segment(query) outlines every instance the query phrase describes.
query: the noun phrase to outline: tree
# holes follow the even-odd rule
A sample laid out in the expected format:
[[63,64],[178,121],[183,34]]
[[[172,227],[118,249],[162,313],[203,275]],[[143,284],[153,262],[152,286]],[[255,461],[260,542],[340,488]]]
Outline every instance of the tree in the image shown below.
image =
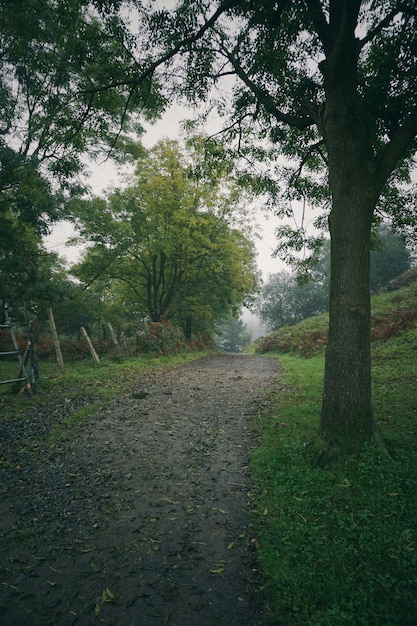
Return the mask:
[[245,346],[251,343],[251,333],[248,331],[247,326],[240,318],[235,317],[224,322],[220,328],[219,341],[220,346],[223,351],[235,353],[241,352]]
[[271,329],[275,330],[285,325],[292,325],[303,319],[319,314],[327,310],[328,302],[328,293],[321,282],[311,281],[304,283],[299,283],[295,274],[284,271],[270,276],[262,289],[258,300],[257,307],[262,323]]
[[0,140],[0,284],[0,297],[11,303],[21,300],[26,292],[36,282],[38,273],[42,272],[41,264],[46,254],[42,242],[42,237],[47,231],[47,220],[53,220],[57,216],[59,203],[58,194],[53,192],[49,184],[30,163],[26,163],[9,149],[2,149]]
[[[77,203],[82,240],[90,243],[82,261],[73,271],[87,285],[99,280],[109,289],[117,290],[124,298],[127,309],[134,308],[139,318],[155,322],[166,319],[182,325],[187,336],[191,337],[191,332],[212,332],[215,322],[232,314],[256,288],[256,274],[253,244],[234,224],[238,216],[240,196],[235,187],[225,158],[215,168],[210,151],[214,146],[197,138],[189,144],[188,158],[181,150],[178,142],[168,140],[160,142],[149,152],[144,151],[138,162],[133,184],[126,189],[116,191],[106,200],[95,199]],[[218,160],[222,147],[217,141],[214,161]]]
[[[375,435],[371,390],[369,266],[371,229],[376,210],[392,212],[400,223],[409,219],[414,203],[405,208],[404,201],[414,199],[406,186],[416,144],[417,129],[415,39],[417,10],[414,2],[343,0],[299,0],[295,2],[266,0],[262,2],[224,0],[212,4],[211,18],[207,17],[209,3],[180,2],[175,12],[155,12],[148,23],[154,26],[154,41],[160,46],[165,42],[165,54],[154,58],[152,68],[169,68],[173,76],[186,76],[181,85],[182,92],[196,100],[205,99],[211,86],[220,84],[225,76],[234,75],[241,82],[232,87],[233,120],[228,124],[238,137],[240,150],[247,154],[265,154],[262,141],[271,141],[270,155],[289,157],[297,165],[283,169],[293,189],[287,193],[290,199],[309,200],[316,205],[328,204],[331,242],[331,267],[328,345],[326,359],[320,433],[327,451],[355,451]],[[259,184],[270,190],[271,184],[260,176]],[[298,235],[298,241],[306,239],[302,230]]]
[[[121,2],[104,3],[100,1],[72,0],[57,3],[51,0],[18,0],[18,2],[0,2],[0,225],[0,262],[12,265],[16,290],[21,292],[27,283],[29,267],[34,271],[36,258],[32,247],[29,254],[26,243],[29,236],[32,244],[37,237],[38,245],[52,223],[68,214],[66,199],[84,191],[78,176],[85,170],[86,157],[92,158],[105,151],[117,158],[122,148],[125,155],[131,144],[129,136],[137,137],[141,131],[138,110],[142,119],[156,117],[163,103],[156,80],[135,87],[90,92],[91,85],[102,84],[111,75],[115,81],[136,70],[136,61],[125,44],[128,33],[128,26],[116,18]],[[140,42],[134,44],[139,51]],[[8,278],[13,274],[7,269]]]
[[[328,310],[330,267],[330,241],[326,239],[316,257],[311,259],[312,265],[301,281],[296,273],[282,272],[271,275],[263,286],[257,301],[257,308],[262,322],[271,329],[275,330],[285,325],[291,325],[307,317],[314,316]],[[410,255],[401,236],[393,232],[387,224],[381,223],[373,235],[370,260],[370,285],[371,293],[375,293],[401,274],[410,269]]]
[[[97,0],[93,5],[100,20],[90,18],[77,39],[69,23],[69,39],[79,43],[74,49],[78,58],[69,56],[69,70],[81,66],[84,82],[66,81],[64,95],[72,93],[84,98],[74,131],[85,126],[86,117],[97,123],[100,100],[142,104],[152,88],[163,105],[179,95],[191,102],[206,104],[210,93],[216,94],[222,114],[232,114],[226,125],[240,155],[249,160],[262,159],[267,162],[266,171],[251,179],[258,190],[270,194],[272,204],[285,198],[328,208],[331,245],[330,320],[320,427],[321,438],[330,450],[354,451],[375,435],[371,395],[369,268],[371,227],[377,211],[388,211],[395,225],[412,228],[416,195],[408,184],[410,167],[415,153],[417,129],[415,39],[417,10],[414,0],[294,0],[265,0],[259,3],[252,0],[180,1],[174,11],[154,9],[154,2],[107,3]],[[277,169],[291,185],[284,195],[270,178]],[[302,223],[296,236],[289,239],[298,248],[306,243],[305,229]],[[91,25],[97,44],[90,67],[90,50],[80,45],[91,40]],[[58,105],[53,112],[58,126],[69,129]],[[95,35],[95,24],[105,24],[104,38]],[[16,54],[29,68],[31,55]],[[128,25],[129,7],[133,9],[136,20]],[[282,166],[277,157],[290,158],[289,166]],[[288,204],[277,208],[288,215]],[[57,4],[43,0],[49,10]],[[69,109],[71,121],[77,108]],[[86,15],[86,4],[83,9],[77,17]],[[44,50],[57,50],[48,44]]]
[[[87,153],[91,156],[110,149],[116,150],[121,144],[125,149],[129,139],[128,133],[134,132],[135,140],[142,129],[138,114],[140,110],[142,120],[154,118],[165,104],[156,79],[150,82],[144,78],[133,87],[123,87],[137,71],[137,61],[141,53],[146,54],[146,43],[132,36],[129,20],[135,18],[126,11],[123,21],[117,16],[125,3],[118,1],[109,3],[98,0],[69,0],[57,3],[51,0],[19,0],[15,3],[1,2],[0,50],[2,62],[0,72],[0,105],[2,124],[0,147],[4,178],[12,178],[26,166],[49,175],[67,186],[72,179],[83,170],[83,159]],[[109,79],[114,83],[110,90],[107,84]]]

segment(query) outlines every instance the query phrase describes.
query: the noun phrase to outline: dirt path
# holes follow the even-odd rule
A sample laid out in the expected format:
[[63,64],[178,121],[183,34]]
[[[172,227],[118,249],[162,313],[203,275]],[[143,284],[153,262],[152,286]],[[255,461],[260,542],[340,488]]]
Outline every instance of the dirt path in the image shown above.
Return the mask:
[[17,424],[1,419],[0,506],[0,625],[5,626],[89,625],[146,626],[174,625],[179,626],[264,626],[266,622],[261,602],[250,506],[251,486],[248,471],[248,453],[253,440],[248,417],[258,407],[265,387],[278,372],[278,364],[270,358],[239,355],[202,358],[182,367],[145,376],[130,395],[113,400],[105,411],[87,419],[67,436],[46,447],[37,434],[46,434],[55,422],[65,418],[65,407],[54,407]]

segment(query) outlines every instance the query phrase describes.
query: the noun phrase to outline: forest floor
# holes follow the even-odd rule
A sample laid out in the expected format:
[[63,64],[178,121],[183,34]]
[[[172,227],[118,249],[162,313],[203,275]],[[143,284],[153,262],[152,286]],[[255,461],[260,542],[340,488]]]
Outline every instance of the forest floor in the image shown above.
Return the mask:
[[256,521],[252,504],[256,496],[248,468],[250,450],[256,443],[249,418],[264,406],[266,388],[279,378],[279,364],[272,358],[244,355],[222,355],[202,358],[182,366],[141,375],[133,389],[111,401],[105,409],[64,426],[67,421],[94,398],[67,395],[64,400],[52,400],[18,419],[0,415],[0,624],[7,626],[83,626],[101,624],[121,626],[211,626],[265,626],[268,622],[261,591],[262,582],[257,563]]

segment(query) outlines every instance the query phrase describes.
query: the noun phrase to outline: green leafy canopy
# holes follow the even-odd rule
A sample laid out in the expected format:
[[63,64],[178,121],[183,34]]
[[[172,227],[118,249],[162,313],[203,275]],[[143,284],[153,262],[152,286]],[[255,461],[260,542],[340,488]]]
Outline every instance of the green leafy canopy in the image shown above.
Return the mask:
[[253,244],[237,225],[240,221],[241,202],[246,193],[237,187],[231,169],[226,162],[217,162],[222,146],[218,143],[216,150],[197,136],[182,149],[177,141],[167,140],[159,142],[138,161],[134,178],[127,188],[117,190],[106,199],[74,202],[81,239],[89,244],[81,263],[73,271],[88,286],[98,281],[123,298],[126,308],[137,311],[138,319],[156,321],[168,319],[185,327],[190,325],[191,318],[194,330],[212,332],[215,322],[237,311],[245,299],[255,291],[257,279]]

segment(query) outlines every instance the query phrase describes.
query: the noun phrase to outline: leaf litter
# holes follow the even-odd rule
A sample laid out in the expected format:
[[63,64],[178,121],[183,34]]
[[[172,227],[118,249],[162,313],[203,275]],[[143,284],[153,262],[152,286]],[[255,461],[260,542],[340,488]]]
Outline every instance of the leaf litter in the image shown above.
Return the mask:
[[197,360],[183,366],[144,375],[132,391],[110,402],[106,409],[85,419],[52,444],[46,435],[52,414],[59,421],[60,405],[32,409],[26,433],[21,422],[17,433],[4,416],[0,422],[2,442],[0,473],[0,623],[9,626],[83,626],[102,624],[121,626],[208,626],[212,624],[232,626],[264,626],[269,622],[262,603],[261,580],[256,558],[256,527],[251,513],[254,489],[248,471],[248,455],[254,443],[248,416],[264,405],[263,391],[279,373],[279,365],[271,358],[245,355],[220,355]]

